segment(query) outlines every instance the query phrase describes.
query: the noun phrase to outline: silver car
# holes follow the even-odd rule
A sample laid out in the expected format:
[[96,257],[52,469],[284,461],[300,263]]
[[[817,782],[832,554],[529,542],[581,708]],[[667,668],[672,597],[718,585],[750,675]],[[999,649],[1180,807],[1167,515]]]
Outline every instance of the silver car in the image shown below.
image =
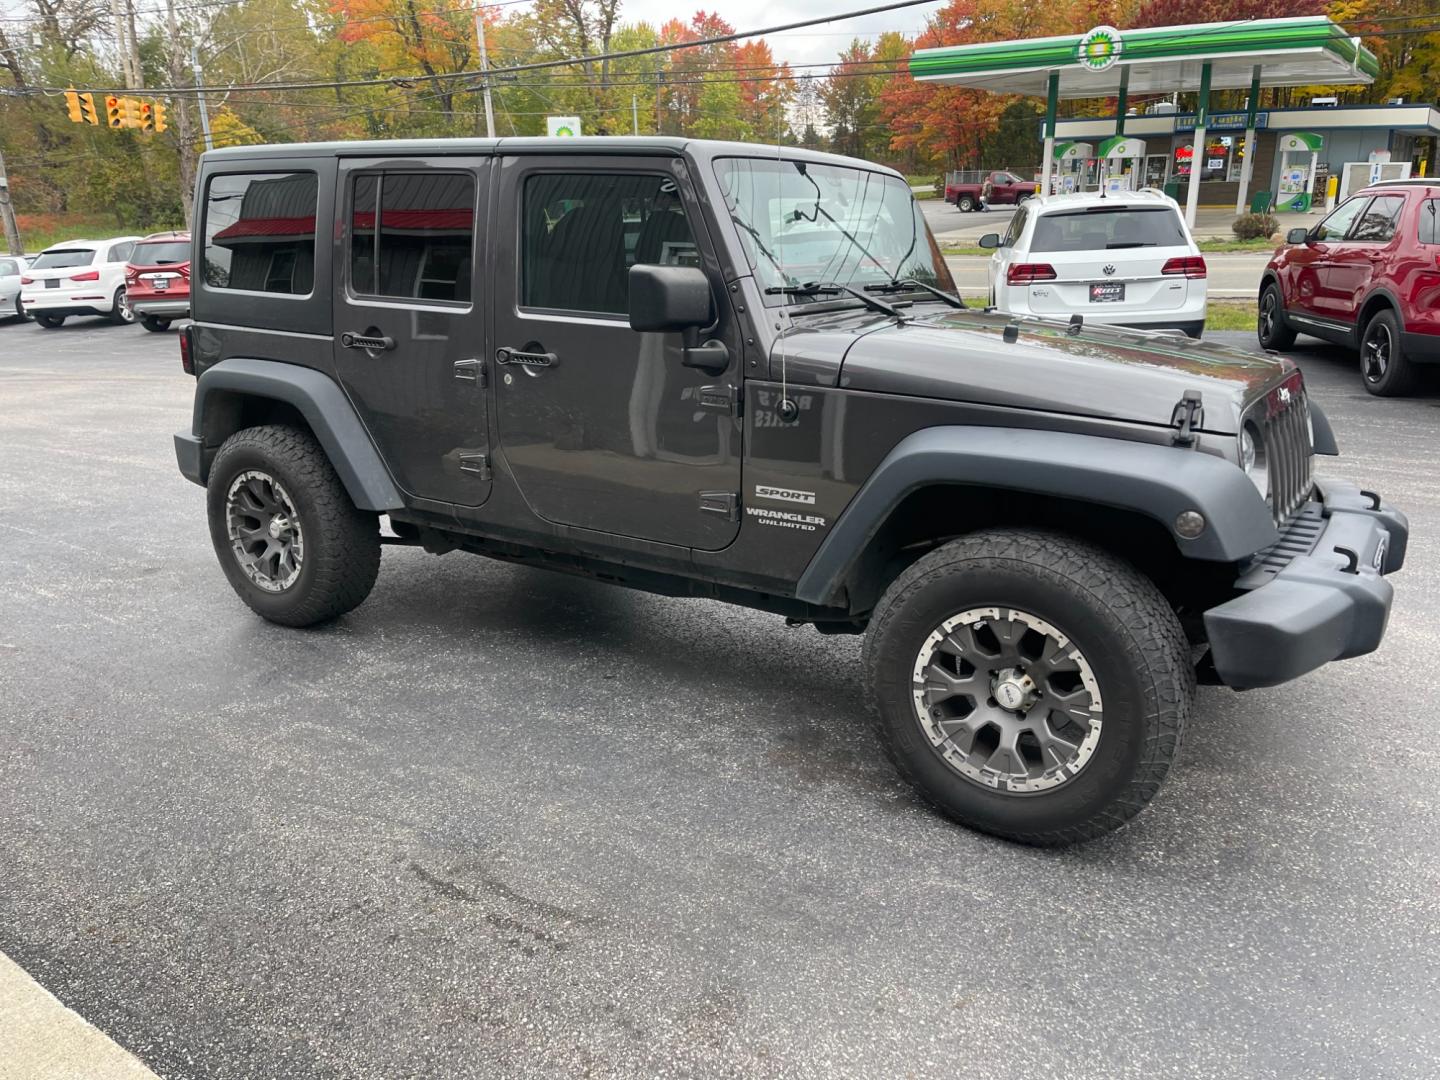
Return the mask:
[[28,268],[33,256],[0,255],[0,319],[24,318],[24,311],[21,302],[21,275]]

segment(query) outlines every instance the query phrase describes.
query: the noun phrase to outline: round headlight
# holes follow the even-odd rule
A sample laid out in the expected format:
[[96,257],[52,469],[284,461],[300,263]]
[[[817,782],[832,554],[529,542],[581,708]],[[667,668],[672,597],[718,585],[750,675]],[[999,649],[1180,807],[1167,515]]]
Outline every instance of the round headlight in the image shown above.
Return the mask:
[[1239,441],[1239,464],[1255,485],[1262,497],[1268,497],[1268,467],[1263,437],[1256,425],[1247,423],[1242,430]]

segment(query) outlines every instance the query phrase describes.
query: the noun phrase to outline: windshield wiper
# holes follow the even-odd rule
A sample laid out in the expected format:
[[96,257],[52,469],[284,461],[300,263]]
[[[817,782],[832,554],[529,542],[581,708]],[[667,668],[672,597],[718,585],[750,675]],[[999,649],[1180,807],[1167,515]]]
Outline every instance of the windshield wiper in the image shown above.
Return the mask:
[[1157,246],[1148,242],[1110,242],[1106,244],[1106,249],[1122,249]]
[[862,301],[870,309],[898,319],[902,318],[900,311],[894,306],[851,286],[833,282],[810,282],[799,285],[775,286],[767,287],[764,291],[767,295],[814,296],[825,294],[847,294]]
[[955,308],[965,309],[963,302],[958,296],[953,295],[917,279],[909,278],[893,280],[887,283],[877,283],[864,286],[865,292],[876,292],[885,293],[902,292],[917,288],[928,292]]

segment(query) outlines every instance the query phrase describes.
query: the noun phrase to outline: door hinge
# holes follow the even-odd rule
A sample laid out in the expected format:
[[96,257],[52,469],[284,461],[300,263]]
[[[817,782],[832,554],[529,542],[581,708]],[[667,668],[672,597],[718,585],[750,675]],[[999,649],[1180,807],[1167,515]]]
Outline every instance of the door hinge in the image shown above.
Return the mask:
[[480,388],[484,388],[487,383],[486,370],[482,359],[475,358],[459,360],[454,362],[454,378],[459,380],[475,382]]
[[732,492],[703,492],[699,492],[699,508],[701,512],[711,513],[721,515],[728,521],[739,521],[739,504],[738,493]]
[[492,478],[488,455],[483,454],[460,454],[459,459],[460,471],[477,475],[480,480],[488,482]]
[[698,407],[737,416],[741,415],[741,401],[736,391],[736,387],[730,384],[698,386],[696,393]]

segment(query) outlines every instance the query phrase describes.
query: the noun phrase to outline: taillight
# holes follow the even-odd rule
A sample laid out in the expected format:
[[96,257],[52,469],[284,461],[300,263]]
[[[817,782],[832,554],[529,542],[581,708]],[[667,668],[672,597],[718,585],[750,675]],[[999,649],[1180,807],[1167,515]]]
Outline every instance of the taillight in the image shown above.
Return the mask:
[[22,276],[20,280],[22,285],[27,285],[34,284],[35,279],[28,277]]
[[128,285],[139,285],[139,269],[128,265],[125,269],[125,279]]
[[1202,279],[1207,277],[1207,267],[1203,257],[1198,256],[1172,257],[1162,266],[1162,274],[1181,276],[1188,278]]
[[191,327],[187,326],[182,328],[178,336],[183,371],[187,374],[194,375],[194,368],[191,347]]
[[88,272],[84,272],[71,276],[70,280],[78,282],[89,281],[98,281],[100,276],[98,270],[93,270]]
[[1007,283],[1012,285],[1025,284],[1040,281],[1055,280],[1057,275],[1052,265],[1041,263],[1017,263],[1009,266],[1007,270]]
[[190,278],[190,267],[189,263],[179,265],[178,269],[180,274],[187,282]]

